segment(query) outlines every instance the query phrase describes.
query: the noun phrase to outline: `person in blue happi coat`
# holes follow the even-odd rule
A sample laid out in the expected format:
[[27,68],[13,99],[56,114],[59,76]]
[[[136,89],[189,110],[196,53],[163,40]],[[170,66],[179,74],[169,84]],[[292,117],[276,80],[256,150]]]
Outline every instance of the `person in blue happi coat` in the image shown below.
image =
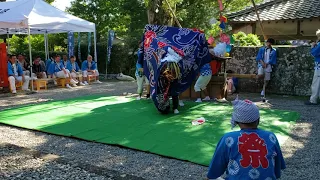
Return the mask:
[[25,75],[23,71],[23,69],[19,63],[17,62],[16,55],[10,55],[9,58],[9,60],[7,64],[8,72],[8,79],[11,91],[14,94],[16,94],[16,81],[21,82],[23,82],[22,90],[27,91],[31,91],[27,88],[29,87],[30,77]]
[[216,147],[216,149],[209,167],[209,170],[207,175],[207,179],[223,179],[220,177],[226,173],[226,180],[275,180],[281,177],[281,170],[285,169],[286,167],[278,139],[274,133],[267,131],[258,128],[260,121],[260,115],[258,107],[252,102],[248,100],[241,101],[237,99],[231,103],[233,103],[233,111],[231,123],[233,129],[237,124],[241,130],[227,133],[222,137]]
[[[59,78],[70,79],[70,82],[72,86],[76,87],[78,82],[73,80],[72,78],[69,70],[65,68],[64,64],[61,61],[61,59],[59,55],[56,55],[54,59],[54,62],[50,65],[49,72],[55,78]],[[71,88],[71,87],[67,82],[66,86],[67,88]],[[55,83],[56,85],[56,82]]]
[[101,83],[103,82],[99,81],[99,73],[97,67],[97,63],[94,61],[93,60],[91,55],[88,55],[87,60],[85,60],[82,64],[81,68],[84,80],[84,84],[87,85],[88,85],[88,75],[92,75],[95,76],[96,80],[96,83]]
[[68,55],[63,55],[63,59],[62,63],[63,63],[65,69],[69,70],[71,72],[72,69],[70,61],[67,56]]
[[276,49],[271,46],[274,44],[275,44],[275,40],[271,38],[269,38],[266,43],[266,46],[259,49],[259,50],[258,54],[256,58],[258,65],[258,77],[260,78],[264,78],[264,82],[263,89],[261,92],[261,96],[264,98],[265,97],[265,93],[266,87],[271,78],[272,67],[276,65],[277,61],[277,53]]
[[82,73],[79,71],[81,70],[77,62],[76,63],[76,58],[75,56],[71,56],[70,58],[71,74],[72,78],[76,81],[79,81],[79,84],[82,86],[86,85],[82,82],[83,77],[82,79]]
[[316,33],[317,38],[318,38],[317,42],[313,42],[311,45],[311,53],[314,58],[315,58],[314,67],[314,74],[311,88],[312,94],[309,101],[305,104],[308,105],[317,105],[320,95],[320,28]]

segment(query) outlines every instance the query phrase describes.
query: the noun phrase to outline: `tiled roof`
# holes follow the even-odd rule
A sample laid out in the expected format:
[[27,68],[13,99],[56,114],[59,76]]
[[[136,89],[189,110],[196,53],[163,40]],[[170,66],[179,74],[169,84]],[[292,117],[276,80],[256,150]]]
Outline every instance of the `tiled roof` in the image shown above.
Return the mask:
[[[320,17],[320,0],[266,0],[257,6],[258,12],[259,12],[261,21],[283,20],[300,19],[316,17]],[[229,21],[234,22],[245,22],[256,21],[258,20],[256,16],[254,8],[252,6],[243,10],[233,13],[227,15]]]

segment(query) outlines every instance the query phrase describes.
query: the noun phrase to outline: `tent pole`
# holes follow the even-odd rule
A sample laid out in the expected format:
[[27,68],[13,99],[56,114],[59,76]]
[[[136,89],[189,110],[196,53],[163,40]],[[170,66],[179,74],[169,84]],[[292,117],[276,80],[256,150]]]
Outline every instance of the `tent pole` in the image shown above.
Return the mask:
[[7,41],[6,39],[7,47],[7,53],[10,54],[10,49],[9,36],[9,29],[7,29]]
[[46,32],[44,35],[44,39],[45,51],[45,60],[49,59],[47,57],[47,41],[46,34],[47,36]]
[[94,36],[94,47],[95,59],[96,63],[98,61],[97,56],[97,47],[96,43],[97,45],[96,40],[96,29],[95,27]]
[[46,33],[46,41],[47,55],[47,59],[50,59],[50,55],[49,44],[49,37],[48,39],[49,34]]
[[30,65],[30,69],[31,73],[30,71],[31,85],[31,89],[32,87],[31,91],[35,90],[34,89],[33,84],[32,71],[33,73],[32,68],[33,68],[32,65],[32,58],[31,43],[30,31],[30,27],[28,24],[28,34],[29,48],[29,56],[30,60],[29,61]]

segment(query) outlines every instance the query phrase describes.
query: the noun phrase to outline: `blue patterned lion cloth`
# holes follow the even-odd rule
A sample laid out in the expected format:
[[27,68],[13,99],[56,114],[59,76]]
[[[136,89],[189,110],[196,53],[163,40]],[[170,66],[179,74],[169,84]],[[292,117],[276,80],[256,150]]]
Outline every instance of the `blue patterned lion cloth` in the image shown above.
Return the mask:
[[[202,66],[210,62],[211,58],[204,33],[198,30],[194,30],[185,28],[179,28],[155,25],[146,25],[143,39],[144,45],[140,51],[143,55],[140,56],[139,63],[143,64],[144,72],[149,80],[151,88],[150,92],[155,105],[160,112],[167,111],[170,107],[170,103],[169,96],[177,96],[189,88],[199,73]],[[173,62],[179,69],[176,71],[179,72],[179,78],[171,80],[162,75],[171,62]]]

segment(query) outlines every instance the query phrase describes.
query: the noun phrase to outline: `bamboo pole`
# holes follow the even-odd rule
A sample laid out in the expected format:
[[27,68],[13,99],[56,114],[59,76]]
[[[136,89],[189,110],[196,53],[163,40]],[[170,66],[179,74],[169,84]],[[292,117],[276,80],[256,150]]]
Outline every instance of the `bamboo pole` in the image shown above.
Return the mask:
[[175,21],[180,28],[182,28],[182,27],[176,16],[169,3],[168,0],[165,0],[165,1],[167,4],[169,8],[169,9],[173,16],[175,20]]
[[267,37],[264,32],[264,28],[262,22],[261,22],[259,14],[255,3],[254,0],[251,0],[252,3],[254,7],[255,11],[256,14],[258,19],[261,30],[265,41],[266,39],[267,41]]

